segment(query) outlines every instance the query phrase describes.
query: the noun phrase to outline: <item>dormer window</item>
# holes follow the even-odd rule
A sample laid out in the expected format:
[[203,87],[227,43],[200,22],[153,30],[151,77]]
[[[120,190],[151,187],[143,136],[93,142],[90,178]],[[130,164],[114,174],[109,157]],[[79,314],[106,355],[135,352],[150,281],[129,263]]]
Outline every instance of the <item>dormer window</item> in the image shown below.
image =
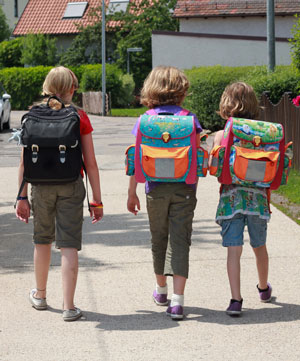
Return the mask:
[[88,2],[86,1],[82,2],[70,2],[68,3],[64,14],[63,19],[72,18],[82,18],[85,12],[88,5]]

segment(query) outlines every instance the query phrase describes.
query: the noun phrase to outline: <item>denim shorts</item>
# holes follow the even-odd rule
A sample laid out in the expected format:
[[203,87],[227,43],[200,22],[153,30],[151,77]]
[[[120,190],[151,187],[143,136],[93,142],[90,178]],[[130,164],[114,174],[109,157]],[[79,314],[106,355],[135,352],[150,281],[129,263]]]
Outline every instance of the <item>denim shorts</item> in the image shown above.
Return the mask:
[[245,225],[247,225],[250,240],[250,244],[253,248],[257,248],[262,246],[266,244],[267,228],[267,220],[263,219],[256,215],[245,215],[239,213],[232,218],[227,220],[223,220],[221,226],[222,228],[221,233],[223,241],[222,244],[224,247],[237,246],[242,246],[244,243],[243,238]]

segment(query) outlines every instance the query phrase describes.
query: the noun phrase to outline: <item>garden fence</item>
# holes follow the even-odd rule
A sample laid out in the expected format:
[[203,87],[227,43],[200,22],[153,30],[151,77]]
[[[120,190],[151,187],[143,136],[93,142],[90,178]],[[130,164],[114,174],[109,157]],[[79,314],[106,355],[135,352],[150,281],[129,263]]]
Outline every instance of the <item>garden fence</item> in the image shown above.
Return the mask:
[[262,108],[260,116],[260,120],[271,122],[280,123],[284,126],[285,134],[285,142],[293,141],[293,167],[299,171],[300,171],[300,107],[295,106],[292,101],[291,97],[291,93],[285,92],[278,104],[275,105],[270,101],[268,92],[264,92],[262,95],[260,104]]

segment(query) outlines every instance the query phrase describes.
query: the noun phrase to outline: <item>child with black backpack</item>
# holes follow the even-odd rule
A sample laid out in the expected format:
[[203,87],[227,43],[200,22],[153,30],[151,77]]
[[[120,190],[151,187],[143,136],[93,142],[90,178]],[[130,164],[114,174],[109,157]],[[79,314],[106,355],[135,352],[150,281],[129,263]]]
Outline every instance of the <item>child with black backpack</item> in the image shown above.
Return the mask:
[[[35,245],[34,254],[34,267],[36,282],[36,288],[30,291],[29,298],[33,307],[38,310],[47,310],[46,288],[51,255],[51,244],[55,239],[57,248],[61,249],[63,295],[63,321],[74,321],[82,316],[82,311],[73,304],[78,272],[78,252],[81,248],[82,239],[83,203],[86,192],[83,182],[82,157],[91,186],[93,202],[90,203],[90,212],[93,224],[103,218],[103,205],[101,201],[101,196],[99,172],[94,150],[92,135],[93,128],[87,115],[83,110],[77,110],[71,103],[74,92],[78,87],[78,81],[75,75],[70,69],[61,66],[52,69],[48,74],[43,85],[43,94],[49,96],[48,103],[33,107],[29,113],[25,115],[23,122],[35,122],[36,118],[42,118],[37,125],[47,126],[47,117],[56,116],[58,120],[54,120],[51,125],[55,126],[68,122],[73,117],[74,123],[78,128],[78,139],[70,147],[60,144],[58,150],[41,150],[43,143],[47,143],[48,139],[44,139],[41,145],[28,145],[23,148],[19,170],[19,186],[23,185],[17,199],[16,208],[16,215],[22,221],[28,223],[31,206],[33,212],[34,233],[33,240]],[[51,178],[55,178],[66,163],[66,176],[75,167],[75,179],[59,179],[55,181],[51,179],[47,180],[49,170],[52,166],[56,172]],[[41,173],[40,180],[32,180],[29,175],[31,170],[36,178],[35,166],[41,164],[44,160],[44,169]],[[25,126],[22,135],[24,140],[32,139],[34,135],[34,124],[27,132],[33,132],[26,137]],[[72,165],[67,163],[75,148],[79,154],[79,158],[72,160]],[[28,182],[32,183],[31,190],[31,205],[28,200],[27,191]],[[58,160],[53,161],[51,157],[50,152],[58,155]],[[51,130],[49,126],[48,134],[50,138]],[[59,128],[55,132],[58,138]]]
[[[194,176],[189,185],[185,180],[157,181],[146,181],[146,197],[151,236],[153,263],[156,280],[156,285],[152,296],[155,303],[160,306],[168,305],[168,297],[167,276],[173,276],[173,293],[170,304],[166,312],[173,320],[181,320],[184,316],[183,310],[184,304],[184,292],[189,270],[189,253],[191,242],[193,216],[197,201],[196,196],[197,174],[193,164],[189,167]],[[175,133],[179,134],[179,138],[191,134],[191,128],[196,138],[187,146],[190,150],[200,143],[200,134],[202,128],[196,116],[181,107],[189,87],[189,82],[184,73],[175,67],[159,66],[154,68],[145,80],[141,94],[141,103],[149,108],[149,121],[158,115],[149,127],[146,120],[147,135],[155,137],[148,140],[148,145],[157,140],[156,127],[161,120],[167,129],[163,131],[164,125],[160,125],[159,134],[163,132],[164,141],[175,147],[173,152],[177,154],[176,146]],[[161,174],[163,178],[169,178],[174,171],[173,166],[178,160],[166,159],[165,154],[154,162],[150,160],[151,156],[144,155],[141,163],[146,162],[156,175]],[[135,174],[130,177],[127,207],[130,212],[136,215],[141,206],[136,191],[138,179],[137,158],[141,149],[137,142],[135,157],[136,161]],[[138,140],[141,124],[138,120],[132,132]],[[174,122],[170,126],[169,119],[163,115],[175,115]],[[181,158],[186,165],[181,168],[188,169],[187,163]],[[183,123],[190,117],[191,123]],[[166,148],[166,152],[169,153],[170,148]],[[196,157],[193,149],[192,153]]]

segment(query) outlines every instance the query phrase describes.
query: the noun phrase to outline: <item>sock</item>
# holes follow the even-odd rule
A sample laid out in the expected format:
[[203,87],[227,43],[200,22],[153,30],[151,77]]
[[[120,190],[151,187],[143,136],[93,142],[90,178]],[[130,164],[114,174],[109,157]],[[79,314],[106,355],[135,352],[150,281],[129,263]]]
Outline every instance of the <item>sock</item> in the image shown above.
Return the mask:
[[171,303],[170,306],[173,307],[178,305],[183,306],[184,306],[184,295],[181,295],[173,294],[171,299]]
[[156,290],[157,294],[167,294],[168,292],[168,287],[166,283],[166,286],[162,287],[157,284],[156,285]]
[[257,285],[257,287],[260,293],[261,292],[265,292],[269,290],[269,286],[268,285],[266,289],[260,289]]

